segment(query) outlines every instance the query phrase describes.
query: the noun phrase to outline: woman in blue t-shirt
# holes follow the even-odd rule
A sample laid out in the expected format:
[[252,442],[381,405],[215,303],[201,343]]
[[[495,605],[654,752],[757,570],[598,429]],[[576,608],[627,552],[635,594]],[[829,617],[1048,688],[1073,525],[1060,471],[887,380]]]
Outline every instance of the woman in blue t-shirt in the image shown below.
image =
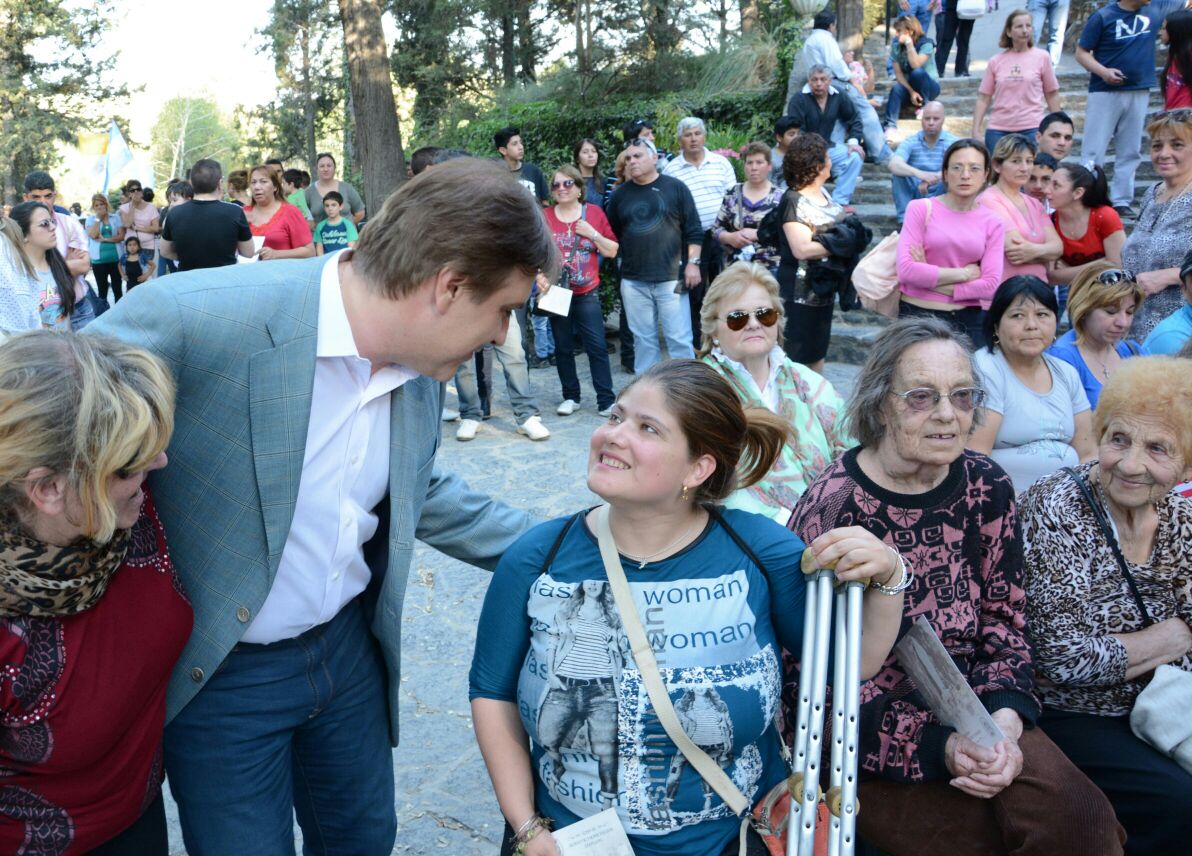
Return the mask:
[[[683,360],[658,364],[634,380],[621,394],[607,422],[595,431],[589,448],[588,487],[608,503],[608,520],[637,609],[681,725],[753,803],[788,775],[774,723],[780,700],[782,650],[800,651],[804,609],[803,542],[764,516],[715,508],[738,485],[737,464],[743,458],[742,487],[768,473],[790,432],[785,421],[760,408],[745,411],[729,383],[702,362]],[[528,532],[504,554],[485,599],[469,683],[477,737],[508,825],[503,853],[522,843],[528,856],[558,853],[547,826],[565,826],[608,808],[615,809],[639,856],[714,856],[737,851],[740,821],[674,746],[648,701],[597,546],[595,512],[589,511],[543,524]],[[834,565],[842,579],[874,578],[893,595],[872,588],[865,596],[862,676],[877,671],[895,640],[901,617],[903,562],[872,535],[857,526],[830,531],[810,545],[820,566]]]

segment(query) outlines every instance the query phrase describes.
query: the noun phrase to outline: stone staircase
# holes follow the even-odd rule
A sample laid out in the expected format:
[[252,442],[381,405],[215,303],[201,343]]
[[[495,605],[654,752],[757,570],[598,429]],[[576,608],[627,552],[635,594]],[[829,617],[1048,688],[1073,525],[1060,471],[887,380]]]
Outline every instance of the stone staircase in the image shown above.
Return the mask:
[[[898,227],[891,199],[890,174],[884,166],[866,162],[862,172],[862,181],[853,196],[853,205],[861,219],[873,230],[875,243]],[[827,360],[836,362],[858,363],[863,361],[873,339],[889,323],[888,319],[863,310],[844,313],[836,311]],[[969,136],[980,77],[975,71],[972,78],[942,78],[940,101],[946,106],[946,129],[960,137]],[[1076,71],[1062,70],[1056,73],[1060,84],[1061,107],[1073,117],[1077,133],[1070,159],[1079,159],[1087,93],[1088,74],[1082,70]],[[1136,174],[1136,199],[1158,179],[1149,157],[1149,139],[1144,135],[1142,160]],[[904,119],[898,122],[899,139],[906,138],[921,129],[918,120]],[[1150,111],[1162,110],[1162,97],[1158,90],[1152,90]],[[889,82],[882,80],[877,83],[878,97],[884,98]],[[1111,179],[1113,152],[1111,144],[1106,171]],[[871,58],[879,55],[876,50],[866,50]],[[884,78],[884,68],[878,68],[878,76]]]

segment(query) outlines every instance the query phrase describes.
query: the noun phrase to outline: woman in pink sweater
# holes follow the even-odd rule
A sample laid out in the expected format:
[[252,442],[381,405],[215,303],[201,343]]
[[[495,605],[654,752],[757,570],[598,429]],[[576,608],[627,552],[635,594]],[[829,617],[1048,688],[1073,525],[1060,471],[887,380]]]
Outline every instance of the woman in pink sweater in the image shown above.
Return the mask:
[[1004,226],[999,218],[977,204],[977,197],[984,188],[990,172],[990,156],[983,144],[974,139],[961,139],[952,144],[945,153],[941,172],[948,191],[939,197],[911,201],[898,244],[897,271],[901,290],[900,315],[939,317],[975,342],[981,341],[984,313],[1002,279],[1004,260]]
[[1000,138],[992,154],[993,167],[996,177],[994,184],[978,196],[978,204],[997,215],[1005,227],[1003,281],[1017,275],[1031,275],[1048,282],[1051,263],[1063,254],[1063,243],[1040,201],[1022,192],[1030,177],[1036,152],[1034,140],[1020,134],[1010,134]]

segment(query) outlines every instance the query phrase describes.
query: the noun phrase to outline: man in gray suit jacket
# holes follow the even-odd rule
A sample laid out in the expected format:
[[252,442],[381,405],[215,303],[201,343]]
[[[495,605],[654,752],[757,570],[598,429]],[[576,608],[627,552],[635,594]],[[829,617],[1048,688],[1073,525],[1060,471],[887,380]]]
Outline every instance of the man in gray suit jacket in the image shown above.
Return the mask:
[[554,241],[535,202],[506,171],[486,161],[463,158],[427,171],[390,197],[352,250],[319,258],[188,272],[137,289],[90,328],[141,345],[167,361],[178,383],[176,428],[168,453],[171,464],[150,482],[173,556],[195,610],[194,630],[168,685],[165,762],[190,856],[228,856],[249,847],[254,856],[293,854],[292,816],[296,811],[308,853],[389,854],[396,836],[391,746],[397,744],[402,604],[415,538],[458,558],[490,569],[531,518],[470,491],[460,479],[435,467],[444,382],[478,347],[505,340],[510,311],[525,303],[536,272],[557,265]]

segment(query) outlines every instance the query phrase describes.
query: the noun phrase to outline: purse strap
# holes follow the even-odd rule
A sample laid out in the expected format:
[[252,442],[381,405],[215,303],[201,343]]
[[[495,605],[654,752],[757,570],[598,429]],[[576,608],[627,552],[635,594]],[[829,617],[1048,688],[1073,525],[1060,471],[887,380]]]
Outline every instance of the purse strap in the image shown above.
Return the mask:
[[630,642],[633,656],[658,719],[669,737],[688,761],[735,815],[742,816],[750,809],[749,801],[719,765],[686,734],[679,722],[654,655],[637,612],[612,534],[608,519],[609,507],[604,505],[595,510],[598,545],[609,582],[626,634]]
[[1075,482],[1090,508],[1103,536],[1108,543],[1134,600],[1142,615],[1144,626],[1149,627],[1154,623],[1139,592],[1136,582],[1121,551],[1116,537],[1099,505],[1094,498],[1083,478],[1071,467],[1062,468]]

